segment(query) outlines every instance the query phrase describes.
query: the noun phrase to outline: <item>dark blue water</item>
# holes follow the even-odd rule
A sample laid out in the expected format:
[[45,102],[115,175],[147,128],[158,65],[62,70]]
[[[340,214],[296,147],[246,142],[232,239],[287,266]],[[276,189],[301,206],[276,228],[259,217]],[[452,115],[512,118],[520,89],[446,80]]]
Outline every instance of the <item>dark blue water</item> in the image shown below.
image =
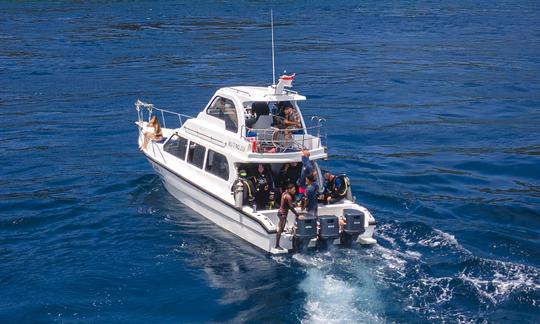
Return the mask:
[[539,322],[540,310],[540,5],[535,1],[363,2],[358,4],[317,2],[275,2],[277,69],[297,73],[295,89],[309,97],[303,113],[327,117],[332,169],[349,173],[356,197],[376,215],[378,247],[334,250],[307,255],[271,257],[217,228],[169,195],[137,149],[134,103],[137,97],[181,113],[195,115],[218,87],[243,84],[268,85],[271,79],[269,4],[262,2],[215,3],[131,2],[49,2],[2,2],[0,13],[0,113],[3,123],[0,133],[0,322],[199,322],[203,321],[304,322]]

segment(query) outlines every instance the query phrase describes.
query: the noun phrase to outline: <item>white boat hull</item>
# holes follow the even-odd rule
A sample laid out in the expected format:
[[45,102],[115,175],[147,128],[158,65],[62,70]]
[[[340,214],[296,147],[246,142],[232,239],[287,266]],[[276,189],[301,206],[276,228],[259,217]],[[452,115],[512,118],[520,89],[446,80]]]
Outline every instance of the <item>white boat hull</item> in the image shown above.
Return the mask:
[[[232,206],[210,195],[203,190],[198,188],[188,181],[187,181],[150,159],[148,159],[153,168],[156,170],[168,192],[176,198],[199,214],[203,216],[217,225],[238,236],[250,243],[268,252],[272,252],[275,242],[275,231],[267,231],[259,224],[254,220],[248,217],[241,211],[236,209]],[[284,244],[286,248],[292,248],[292,244],[290,247]]]
[[[210,131],[194,130],[197,123],[190,123],[189,133],[183,128],[170,129],[162,128],[164,139],[176,136],[186,139],[186,144],[189,148],[204,147],[204,156],[198,156],[202,160],[189,161],[189,154],[179,153],[173,148],[169,151],[165,150],[166,141],[158,142],[150,141],[143,152],[162,181],[167,191],[180,201],[215,224],[259,248],[273,254],[287,253],[293,249],[293,244],[303,239],[299,236],[295,241],[296,221],[293,213],[289,213],[287,223],[279,244],[283,249],[275,249],[276,231],[279,220],[276,209],[255,211],[251,206],[244,205],[240,208],[235,206],[236,198],[231,191],[238,173],[237,165],[249,163],[270,163],[281,164],[299,160],[300,153],[296,152],[257,154],[256,158],[251,157],[252,153],[246,158],[241,145],[229,139],[229,143],[222,140],[223,136],[212,135]],[[357,204],[349,198],[330,205],[319,205],[318,212],[319,216],[343,216],[346,209],[356,210],[364,215],[364,230],[352,238],[361,244],[372,244],[377,243],[373,237],[376,223],[370,212],[364,207]],[[222,177],[209,171],[207,164],[208,155],[211,150],[225,156],[226,169],[232,173]],[[143,144],[143,130],[147,124],[139,118],[139,145]],[[312,238],[307,246],[313,247],[319,243],[326,244],[330,242],[323,239]],[[324,157],[327,153],[317,153],[319,149],[312,149],[311,151]],[[348,246],[351,240],[348,235],[343,236]],[[340,244],[342,238],[334,239],[333,244]]]

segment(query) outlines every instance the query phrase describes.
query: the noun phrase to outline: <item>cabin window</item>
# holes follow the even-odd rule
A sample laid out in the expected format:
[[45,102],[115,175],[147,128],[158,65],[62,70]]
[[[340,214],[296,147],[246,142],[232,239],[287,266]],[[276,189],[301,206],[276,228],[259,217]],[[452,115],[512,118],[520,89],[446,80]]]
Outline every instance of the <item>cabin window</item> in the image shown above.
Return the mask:
[[218,96],[214,100],[210,106],[207,110],[207,114],[225,121],[225,126],[227,130],[236,133],[238,129],[238,120],[237,115],[236,108],[232,100]]
[[202,169],[204,163],[204,159],[206,148],[203,146],[193,142],[190,142],[188,154],[187,161],[191,164]]
[[177,157],[182,160],[184,160],[185,159],[187,143],[187,139],[175,134],[171,138],[164,146],[164,150],[169,153]]
[[219,177],[225,180],[229,180],[229,169],[228,162],[226,158],[223,154],[218,153],[211,150],[208,150],[206,165],[206,171]]

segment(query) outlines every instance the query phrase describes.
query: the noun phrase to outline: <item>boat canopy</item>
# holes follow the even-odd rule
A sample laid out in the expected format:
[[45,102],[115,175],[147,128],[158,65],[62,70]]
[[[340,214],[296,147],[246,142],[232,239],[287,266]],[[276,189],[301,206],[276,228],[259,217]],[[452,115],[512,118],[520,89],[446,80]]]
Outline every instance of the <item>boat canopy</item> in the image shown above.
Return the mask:
[[300,95],[294,91],[287,90],[280,94],[276,94],[274,87],[261,87],[239,86],[234,87],[223,88],[218,92],[228,92],[232,94],[236,97],[240,98],[241,101],[249,101],[253,102],[260,101],[269,102],[276,101],[274,102],[285,101],[301,101],[306,100],[305,96]]

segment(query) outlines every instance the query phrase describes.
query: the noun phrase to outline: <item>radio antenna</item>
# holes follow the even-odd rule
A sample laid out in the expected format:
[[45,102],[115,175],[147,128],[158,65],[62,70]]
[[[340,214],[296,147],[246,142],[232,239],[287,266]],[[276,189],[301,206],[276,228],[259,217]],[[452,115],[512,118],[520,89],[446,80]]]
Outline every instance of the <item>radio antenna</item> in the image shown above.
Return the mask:
[[276,85],[275,78],[275,63],[274,44],[274,36],[273,17],[273,9],[271,9],[271,26],[272,44],[272,67],[273,79],[273,83],[274,87]]

